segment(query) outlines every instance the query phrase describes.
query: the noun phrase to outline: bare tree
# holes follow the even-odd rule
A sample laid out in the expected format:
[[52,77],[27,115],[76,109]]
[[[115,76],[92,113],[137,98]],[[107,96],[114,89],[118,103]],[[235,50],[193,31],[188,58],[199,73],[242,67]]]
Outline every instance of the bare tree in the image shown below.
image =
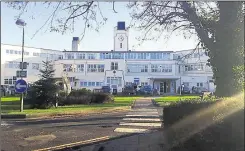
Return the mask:
[[[144,34],[141,41],[157,39],[161,36],[164,31],[183,31],[187,34],[192,35],[194,34],[198,36],[201,46],[206,50],[210,57],[209,61],[214,73],[214,77],[216,85],[216,94],[219,96],[231,96],[242,90],[241,78],[244,77],[235,78],[237,73],[234,71],[234,67],[243,66],[244,47],[243,49],[244,41],[243,33],[244,29],[244,3],[242,2],[189,2],[181,1],[177,2],[171,1],[150,1],[148,2],[131,2],[128,6],[132,11],[132,17],[134,20],[133,26],[144,32]],[[158,33],[158,36],[151,37],[152,33]]]

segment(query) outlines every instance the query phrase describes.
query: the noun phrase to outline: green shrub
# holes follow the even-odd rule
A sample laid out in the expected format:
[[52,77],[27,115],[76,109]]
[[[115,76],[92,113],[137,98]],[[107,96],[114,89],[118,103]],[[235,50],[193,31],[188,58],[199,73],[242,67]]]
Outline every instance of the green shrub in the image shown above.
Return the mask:
[[58,104],[62,105],[66,105],[79,104],[98,104],[103,103],[114,102],[114,99],[112,95],[104,93],[94,92],[94,93],[89,90],[85,89],[81,89],[77,90],[73,90],[66,98],[63,102]]

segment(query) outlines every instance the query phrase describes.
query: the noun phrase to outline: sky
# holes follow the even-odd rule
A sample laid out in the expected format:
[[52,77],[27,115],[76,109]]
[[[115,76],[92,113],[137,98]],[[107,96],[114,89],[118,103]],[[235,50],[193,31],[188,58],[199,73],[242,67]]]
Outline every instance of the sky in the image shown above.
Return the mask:
[[[72,42],[72,37],[80,37],[83,32],[84,21],[82,20],[77,21],[75,25],[75,32],[69,32],[63,35],[60,33],[48,32],[48,25],[44,26],[33,38],[33,36],[38,29],[43,26],[43,25],[49,16],[53,8],[45,8],[43,4],[39,3],[35,7],[33,3],[26,8],[27,12],[24,12],[21,17],[28,24],[25,28],[25,46],[58,50],[71,50]],[[108,18],[106,24],[101,27],[98,32],[94,30],[87,30],[85,35],[83,39],[80,43],[80,51],[107,51],[113,49],[113,36],[114,28],[117,24],[118,21],[125,21],[127,26],[131,22],[130,11],[126,7],[127,2],[116,2],[115,5],[115,9],[118,13],[113,13],[112,4],[110,3],[100,3],[100,7],[104,16]],[[131,28],[129,31],[129,49],[137,51],[174,51],[190,49],[194,49],[197,43],[196,36],[189,39],[185,39],[183,35],[179,33],[172,34],[172,35],[168,40],[163,36],[157,41],[147,41],[139,46],[136,37],[140,36],[143,33],[138,31]],[[6,3],[2,3],[1,12],[1,43],[8,44],[21,45],[22,41],[22,29],[15,24],[16,18],[19,15],[20,11],[14,9],[9,7],[8,8]],[[67,14],[61,12],[58,17],[62,17]],[[164,35],[168,35],[167,31]]]

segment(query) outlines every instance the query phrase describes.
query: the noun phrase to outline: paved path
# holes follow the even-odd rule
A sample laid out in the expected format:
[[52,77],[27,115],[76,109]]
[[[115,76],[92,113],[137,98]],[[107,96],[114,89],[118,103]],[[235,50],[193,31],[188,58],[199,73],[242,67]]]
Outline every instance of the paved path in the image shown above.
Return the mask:
[[118,126],[114,131],[114,132],[127,133],[142,133],[147,132],[153,129],[157,128],[161,128],[162,124],[162,120],[160,116],[161,114],[158,108],[154,106],[151,100],[152,99],[146,98],[142,98],[144,99],[140,99],[136,100],[134,105],[132,111],[127,114],[126,115],[119,124],[119,128]]

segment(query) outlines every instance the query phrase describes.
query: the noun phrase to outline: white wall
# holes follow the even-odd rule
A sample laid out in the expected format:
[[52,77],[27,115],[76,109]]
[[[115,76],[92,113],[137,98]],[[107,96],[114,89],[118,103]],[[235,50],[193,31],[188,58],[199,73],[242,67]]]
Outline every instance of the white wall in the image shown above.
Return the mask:
[[[80,88],[80,81],[88,81],[105,82],[106,77],[120,77],[124,78],[123,84],[127,82],[134,82],[134,78],[139,78],[141,82],[147,82],[152,85],[150,78],[175,79],[181,77],[181,82],[189,82],[189,87],[196,86],[197,83],[203,83],[204,88],[209,88],[210,90],[214,90],[214,84],[206,82],[212,77],[212,73],[209,67],[204,67],[205,71],[193,71],[183,72],[183,66],[181,67],[181,71],[179,74],[178,69],[179,69],[176,61],[171,59],[173,58],[173,54],[177,54],[175,52],[170,55],[171,60],[162,60],[164,61],[156,60],[135,60],[113,59],[108,59],[100,60],[98,53],[95,59],[85,59],[81,60],[77,59],[69,59],[58,60],[54,61],[55,77],[61,77],[63,72],[63,64],[84,64],[84,72],[68,72],[68,77],[74,77],[78,79],[77,88]],[[34,56],[33,53],[44,53],[53,54],[57,56],[65,53],[60,51],[38,48],[25,47],[25,51],[30,53],[24,56],[24,61],[29,63],[29,66],[27,70],[28,76],[26,80],[28,82],[33,82],[39,79],[38,75],[39,71],[32,68],[32,63],[39,63],[42,67],[42,61],[45,61],[47,59],[55,59],[48,56]],[[21,55],[17,54],[7,54],[5,49],[13,50],[17,50],[21,51],[21,46],[3,45],[2,43],[1,60],[1,65],[2,69],[1,76],[1,84],[4,84],[4,78],[14,76],[16,75],[17,68],[6,68],[4,64],[8,61],[14,61],[21,62]],[[151,68],[151,64],[172,64],[172,73],[154,73],[150,72]],[[148,64],[148,73],[127,73],[127,64]],[[105,72],[97,73],[91,73],[87,72],[87,64],[105,64]],[[111,62],[117,62],[119,67],[119,68],[115,75],[111,69]],[[188,62],[194,63],[193,62],[197,61],[196,58],[188,58]],[[175,84],[178,88],[180,82],[178,79]],[[208,58],[205,56],[199,59],[204,61]],[[97,87],[85,87],[92,89]]]

